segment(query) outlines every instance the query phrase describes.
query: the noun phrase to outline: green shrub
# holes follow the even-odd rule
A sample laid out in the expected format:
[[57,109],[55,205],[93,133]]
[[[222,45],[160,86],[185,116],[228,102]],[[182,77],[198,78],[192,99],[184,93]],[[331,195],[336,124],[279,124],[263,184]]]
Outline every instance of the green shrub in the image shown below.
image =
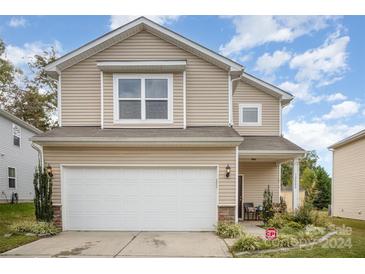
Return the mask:
[[281,248],[285,247],[289,247],[296,246],[299,242],[297,238],[295,236],[282,234],[281,235],[279,234],[277,238],[273,241],[272,242],[273,247]]
[[35,196],[34,200],[36,220],[46,222],[52,222],[53,218],[52,193],[52,174],[48,174],[47,169],[40,164],[39,164],[35,171],[34,176],[33,183],[35,192]]
[[331,225],[332,224],[330,218],[327,213],[328,212],[313,211],[312,214],[312,223],[314,226],[321,227],[329,228]]
[[303,206],[302,206],[294,213],[293,220],[294,221],[303,225],[303,226],[314,223],[313,222],[312,213],[312,209],[310,205],[306,204]]
[[273,227],[279,229],[285,226],[287,223],[292,221],[293,217],[290,213],[276,213],[269,221],[267,225],[269,227]]
[[289,221],[285,226],[280,229],[280,233],[285,234],[289,234],[294,235],[298,233],[303,227],[302,225],[292,221]]
[[57,234],[60,230],[52,223],[44,222],[24,221],[13,224],[10,228],[11,232],[16,234],[21,233],[30,233],[38,235],[53,235]]
[[273,199],[273,192],[270,191],[270,186],[268,185],[267,189],[265,189],[263,196],[263,209],[261,215],[262,213],[262,219],[265,225],[266,224],[267,224],[272,217],[274,216]]
[[264,243],[266,241],[261,238],[252,236],[252,235],[247,234],[242,236],[236,241],[232,247],[232,251],[236,252],[249,251],[253,251],[263,249]]
[[216,232],[219,237],[226,238],[236,238],[242,235],[243,234],[241,226],[238,224],[234,224],[225,222],[221,222],[217,224]]

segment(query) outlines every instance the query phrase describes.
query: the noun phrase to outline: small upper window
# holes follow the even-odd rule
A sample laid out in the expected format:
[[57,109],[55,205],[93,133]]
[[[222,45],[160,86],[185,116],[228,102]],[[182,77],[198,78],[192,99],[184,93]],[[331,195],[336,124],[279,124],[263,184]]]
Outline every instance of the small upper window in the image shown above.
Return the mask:
[[18,125],[14,124],[13,123],[12,130],[13,140],[13,144],[20,147],[21,137],[21,129]]
[[242,126],[261,126],[262,120],[261,116],[262,108],[261,104],[240,104],[239,109],[239,116],[240,114],[239,125]]
[[15,188],[16,186],[16,172],[15,168],[9,167],[8,168],[8,184],[9,188]]

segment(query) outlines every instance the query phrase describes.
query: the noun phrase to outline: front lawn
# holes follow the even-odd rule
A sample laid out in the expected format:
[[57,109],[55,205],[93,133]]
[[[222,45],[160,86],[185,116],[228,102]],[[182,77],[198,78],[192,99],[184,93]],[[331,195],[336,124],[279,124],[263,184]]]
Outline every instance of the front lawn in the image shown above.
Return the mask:
[[35,221],[34,211],[34,207],[33,203],[21,203],[19,204],[0,204],[0,254],[6,251],[33,241],[39,238],[37,236],[15,235],[8,237],[5,235],[10,233],[10,225],[20,221]]
[[[332,222],[337,225],[335,226],[341,227],[344,225],[347,227],[351,227],[352,231],[350,236],[337,235],[329,240],[328,244],[320,244],[308,250],[298,249],[286,252],[279,252],[266,254],[250,255],[245,255],[241,257],[261,257],[284,258],[355,258],[365,258],[365,221],[354,220],[350,219],[338,218],[332,218]],[[348,245],[351,244],[351,247]]]

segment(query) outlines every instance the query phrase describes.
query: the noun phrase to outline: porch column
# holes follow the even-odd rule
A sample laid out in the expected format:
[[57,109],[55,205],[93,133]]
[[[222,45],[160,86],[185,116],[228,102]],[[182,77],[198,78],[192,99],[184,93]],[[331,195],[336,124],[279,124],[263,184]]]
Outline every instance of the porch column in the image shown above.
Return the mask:
[[293,161],[293,171],[292,190],[292,205],[293,211],[294,211],[298,209],[300,205],[299,186],[300,171],[299,166],[299,158],[295,158]]

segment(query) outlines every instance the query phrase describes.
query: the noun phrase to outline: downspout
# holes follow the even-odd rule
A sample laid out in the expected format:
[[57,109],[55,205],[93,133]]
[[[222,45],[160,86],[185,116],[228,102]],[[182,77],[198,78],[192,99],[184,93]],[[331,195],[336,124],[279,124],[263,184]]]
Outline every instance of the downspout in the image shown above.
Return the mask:
[[236,81],[241,79],[241,77],[240,76],[234,79],[232,79],[230,74],[230,72],[228,76],[229,78],[229,84],[228,88],[229,90],[229,126],[232,127],[234,123],[233,122],[233,83]]
[[33,149],[35,149],[38,153],[38,161],[41,165],[43,171],[44,165],[43,150],[42,146],[40,146],[34,143],[31,144],[31,145]]

